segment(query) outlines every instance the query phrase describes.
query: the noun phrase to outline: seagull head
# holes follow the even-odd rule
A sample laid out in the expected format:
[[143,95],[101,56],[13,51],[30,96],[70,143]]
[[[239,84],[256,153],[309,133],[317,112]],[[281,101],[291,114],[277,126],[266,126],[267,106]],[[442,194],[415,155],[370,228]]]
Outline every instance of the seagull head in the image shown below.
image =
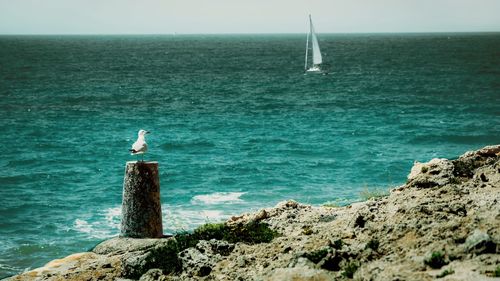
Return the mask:
[[144,136],[149,133],[151,132],[141,129],[140,131],[139,129],[138,136]]

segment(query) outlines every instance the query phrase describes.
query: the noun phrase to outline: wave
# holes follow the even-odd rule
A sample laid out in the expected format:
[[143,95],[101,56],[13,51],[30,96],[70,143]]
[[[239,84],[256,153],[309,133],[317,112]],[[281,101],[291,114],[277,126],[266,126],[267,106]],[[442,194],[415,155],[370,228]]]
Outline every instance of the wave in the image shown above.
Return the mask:
[[188,210],[184,209],[180,206],[176,206],[178,207],[163,208],[163,222],[164,232],[173,233],[191,230],[197,227],[206,223],[215,222],[220,222],[225,220],[230,217],[231,214],[222,210]]
[[100,239],[104,239],[112,237],[119,233],[121,217],[121,207],[115,207],[106,209],[97,216],[93,222],[79,218],[74,221],[72,228],[76,231],[82,233],[86,236],[90,238]]
[[[12,265],[0,263],[0,270],[18,271],[20,271],[22,270],[22,268],[13,266]],[[0,276],[0,278],[4,278],[2,277]]]
[[206,204],[230,204],[234,203],[243,202],[243,201],[240,197],[245,194],[247,193],[245,192],[215,192],[215,193],[203,195],[197,195],[192,198],[191,202],[195,204],[200,202]]
[[89,223],[88,221],[80,219],[76,219],[73,225],[73,229],[78,232],[85,234],[86,238],[101,239],[105,239],[110,238],[114,236],[119,233],[115,229],[108,227],[104,224],[100,222]]
[[92,227],[87,221],[79,219],[76,219],[74,222],[74,226],[77,231],[85,233],[89,233],[93,232],[93,228]]
[[121,219],[121,207],[113,207],[115,208],[110,208],[106,209],[105,216],[106,222],[108,226],[113,228],[117,229],[120,227]]
[[[164,233],[174,233],[182,231],[188,231],[208,222],[220,222],[225,220],[230,217],[233,212],[230,210],[227,211],[216,209],[189,210],[187,206],[177,205],[174,206],[170,205],[162,204],[162,220]],[[121,214],[121,206],[120,206],[105,209],[98,217],[94,217],[95,221],[79,218],[74,221],[72,229],[84,235],[85,237],[93,239],[106,239],[120,234]],[[239,196],[230,194],[228,198]]]

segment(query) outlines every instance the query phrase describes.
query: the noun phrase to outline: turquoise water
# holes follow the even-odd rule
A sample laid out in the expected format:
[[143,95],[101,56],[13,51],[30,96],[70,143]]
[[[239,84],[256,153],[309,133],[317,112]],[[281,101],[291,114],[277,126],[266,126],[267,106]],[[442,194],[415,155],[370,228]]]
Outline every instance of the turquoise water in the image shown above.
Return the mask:
[[207,221],[222,220],[230,215],[275,205],[279,201],[291,198],[305,203],[318,204],[329,201],[345,204],[358,200],[362,189],[386,188],[402,184],[414,160],[427,161],[434,157],[455,157],[465,151],[500,142],[500,34],[430,34],[320,35],[320,44],[330,71],[329,75],[302,75],[305,35],[163,36],[0,36],[0,120],[2,156],[0,160],[0,278],[42,265],[52,259],[87,250],[98,242],[119,233],[121,193],[125,162],[136,159],[127,152],[140,128],[152,131],[148,139],[150,150],[145,159],[159,161],[165,233],[189,229]]

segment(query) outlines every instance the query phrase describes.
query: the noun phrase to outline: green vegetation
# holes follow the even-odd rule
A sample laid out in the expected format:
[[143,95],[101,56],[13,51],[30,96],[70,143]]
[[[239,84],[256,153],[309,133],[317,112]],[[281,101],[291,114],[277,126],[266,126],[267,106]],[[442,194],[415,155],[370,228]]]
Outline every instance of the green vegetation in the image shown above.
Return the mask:
[[438,251],[435,252],[433,252],[430,258],[424,260],[424,264],[428,265],[429,266],[434,269],[438,269],[447,264],[449,263],[446,260],[445,262],[445,258],[444,254]]
[[376,239],[372,239],[366,244],[365,249],[369,249],[369,248],[375,251],[377,251],[379,247],[379,243],[380,244],[378,240]]
[[209,240],[214,239],[221,240],[225,240],[231,243],[243,242],[250,244],[265,243],[269,242],[280,234],[269,228],[267,224],[255,222],[240,226],[229,226],[224,223],[208,223],[201,226],[196,229],[191,233],[185,231],[175,234],[175,245],[169,248],[170,255],[177,264],[171,266],[172,270],[176,271],[180,270],[180,263],[177,259],[177,253],[194,246],[201,240]]
[[269,242],[274,238],[278,236],[278,233],[269,228],[267,224],[255,222],[244,225],[230,226],[223,223],[208,223],[199,227],[192,232],[183,231],[175,235],[173,239],[168,240],[167,246],[161,247],[155,247],[149,251],[149,254],[144,258],[144,262],[131,265],[124,264],[124,276],[137,279],[150,268],[158,268],[162,270],[166,273],[173,272],[178,272],[182,270],[182,264],[178,257],[178,253],[188,248],[196,246],[200,240],[209,240],[214,239],[221,240],[225,240],[231,243],[242,242],[252,244]]
[[389,194],[387,190],[382,188],[376,188],[370,189],[367,187],[365,187],[359,194],[362,200],[364,201],[368,200],[372,198],[379,198],[388,196]]
[[497,266],[493,274],[493,277],[500,277],[500,266]]
[[183,232],[175,235],[180,251],[190,247],[194,247],[198,242],[200,240],[211,240],[209,239],[225,240],[231,243],[242,242],[250,244],[263,243],[267,243],[279,235],[277,232],[269,228],[267,224],[255,222],[240,226],[233,226],[231,227],[223,223],[208,223],[201,226],[194,230],[193,233]]
[[353,261],[351,261],[343,268],[344,270],[344,272],[342,272],[342,276],[349,278],[353,278],[354,274],[357,270],[359,268],[359,264],[357,262]]
[[454,273],[454,270],[450,268],[451,269],[446,269],[438,275],[435,277],[439,278],[442,278],[446,276]]
[[212,239],[223,240],[227,231],[227,226],[223,223],[207,223],[205,224],[200,226],[196,229],[195,229],[193,233],[198,239],[199,240],[208,240]]
[[429,169],[428,168],[427,166],[422,166],[421,169],[422,174],[423,173],[427,173]]
[[244,242],[250,244],[267,243],[279,236],[279,233],[271,229],[270,229],[268,225],[264,223],[255,222],[244,225],[243,227],[227,228],[228,234],[222,239],[228,241],[232,243],[240,242]]
[[311,261],[315,263],[319,263],[324,257],[326,257],[329,251],[329,249],[327,248],[323,248],[309,253],[306,253],[304,256]]
[[332,245],[331,246],[335,249],[339,250],[342,249],[344,242],[340,239],[333,241]]

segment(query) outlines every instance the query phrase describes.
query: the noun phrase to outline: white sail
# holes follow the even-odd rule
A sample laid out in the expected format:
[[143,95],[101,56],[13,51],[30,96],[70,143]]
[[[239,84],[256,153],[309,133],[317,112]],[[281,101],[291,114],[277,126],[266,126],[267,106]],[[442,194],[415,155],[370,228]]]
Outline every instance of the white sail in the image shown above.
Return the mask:
[[305,61],[304,70],[307,71],[308,63],[308,57],[309,41],[309,33],[307,33],[306,44]]
[[322,57],[319,46],[318,40],[316,35],[315,32],[311,17],[310,18],[310,29],[312,45],[312,60],[314,65],[318,65],[322,63]]
[[[307,35],[306,43],[305,62],[305,73],[321,73],[326,74],[322,69],[322,57],[317,37],[314,28],[312,21],[311,15],[309,15],[309,23],[310,29]],[[308,58],[309,42],[311,42],[312,64],[308,67]]]

